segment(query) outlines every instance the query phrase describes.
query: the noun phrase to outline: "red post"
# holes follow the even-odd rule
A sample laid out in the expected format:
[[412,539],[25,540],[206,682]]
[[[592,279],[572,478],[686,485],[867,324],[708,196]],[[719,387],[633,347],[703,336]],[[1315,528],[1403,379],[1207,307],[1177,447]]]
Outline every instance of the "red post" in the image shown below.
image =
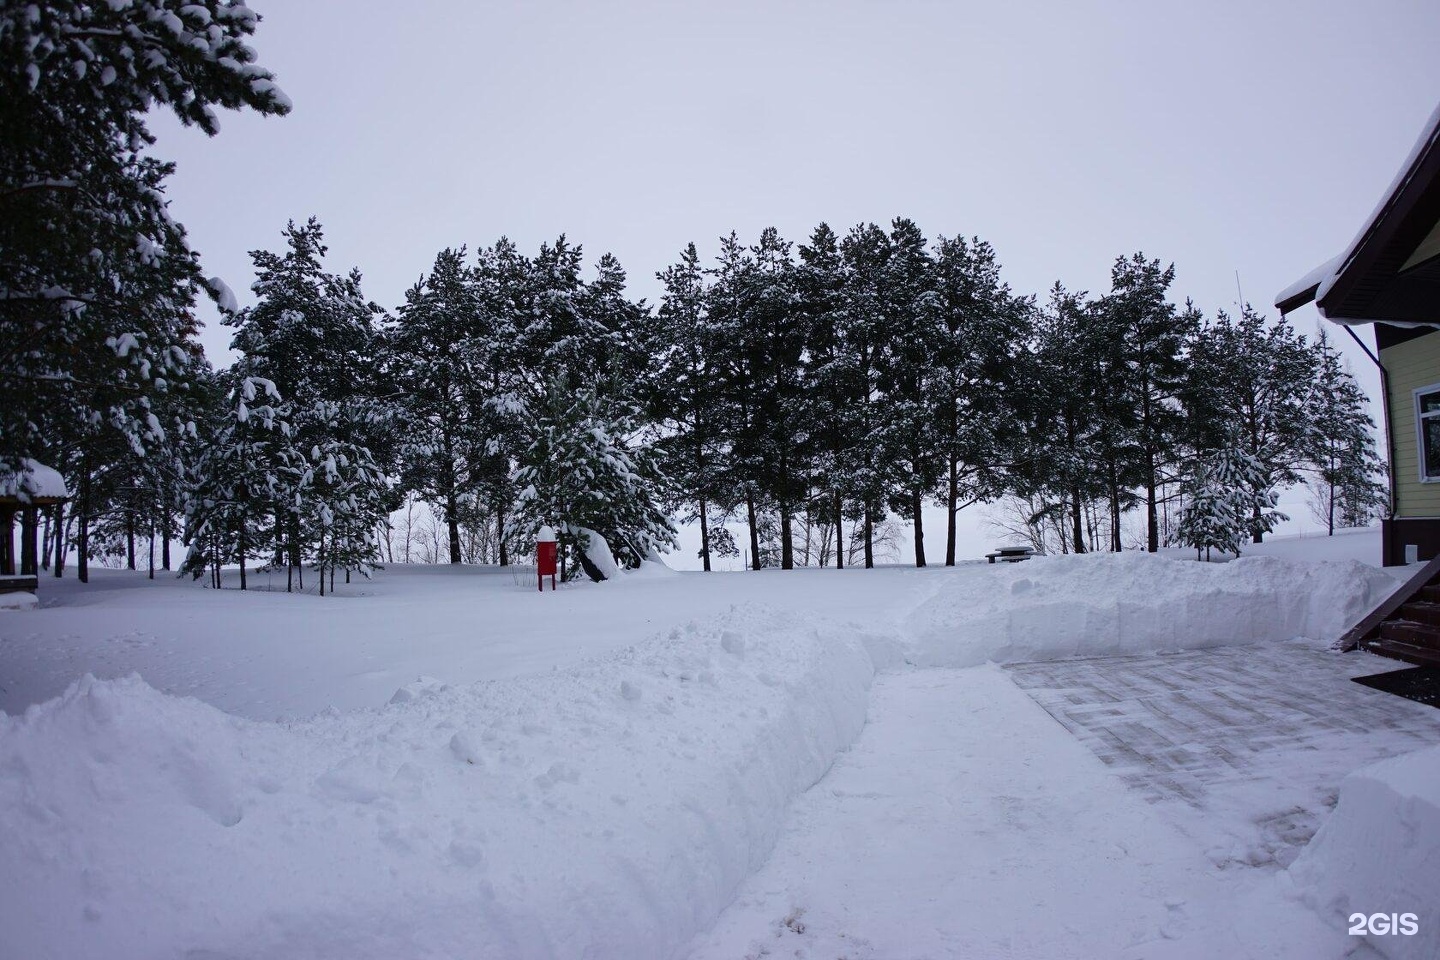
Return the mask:
[[543,592],[543,579],[548,574],[551,579],[552,591],[556,589],[556,582],[558,547],[554,530],[548,526],[541,528],[537,535],[537,589]]

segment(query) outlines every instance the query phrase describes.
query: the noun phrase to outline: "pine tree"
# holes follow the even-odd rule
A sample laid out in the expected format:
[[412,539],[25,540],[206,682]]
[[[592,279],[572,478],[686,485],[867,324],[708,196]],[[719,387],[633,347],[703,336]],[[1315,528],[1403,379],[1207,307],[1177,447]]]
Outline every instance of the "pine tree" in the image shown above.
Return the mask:
[[694,243],[686,246],[678,262],[656,276],[665,286],[654,335],[647,341],[656,368],[645,397],[649,418],[664,428],[656,450],[681,502],[672,504],[683,520],[698,519],[701,535],[700,557],[704,571],[711,571],[711,554],[722,548],[734,549],[732,539],[712,542],[712,537],[724,531],[723,522],[738,502],[729,484],[728,447],[722,434],[723,416],[717,405],[716,376],[716,333],[711,329],[704,275]]
[[1013,471],[1020,456],[1020,410],[1035,385],[1016,375],[1021,364],[1019,354],[1031,331],[1032,303],[1015,297],[1002,281],[993,248],[981,239],[938,238],[934,263],[933,356],[933,413],[937,452],[945,470],[939,502],[947,511],[946,566],[955,565],[957,514],[968,505],[992,498],[1004,487],[1007,463]]
[[844,290],[846,275],[838,236],[823,222],[813,231],[808,243],[799,248],[800,265],[797,276],[798,308],[804,315],[803,326],[809,335],[803,376],[810,420],[806,453],[819,514],[833,525],[836,567],[843,568],[846,562],[845,507],[855,499],[854,460],[859,439],[862,373],[856,368],[856,354],[848,340]]
[[665,509],[665,480],[656,467],[639,422],[638,410],[620,401],[602,399],[591,385],[574,390],[563,378],[553,383],[541,406],[531,411],[530,438],[514,480],[518,488],[517,513],[523,533],[532,538],[541,526],[549,525],[558,531],[564,551],[589,549],[588,531],[597,532],[630,567],[674,544],[675,532]]
[[1331,346],[1326,332],[1322,327],[1313,346],[1316,375],[1304,403],[1304,418],[1307,429],[1303,440],[1311,476],[1311,494],[1330,536],[1338,523],[1342,527],[1364,526],[1383,511],[1388,499],[1386,487],[1376,479],[1384,473],[1384,463],[1377,454],[1373,431],[1375,426],[1366,409],[1368,401],[1338,351]]
[[287,566],[287,589],[293,586],[297,572],[303,587],[303,562],[311,560],[324,576],[344,560],[356,563],[343,569],[367,572],[375,555],[364,542],[385,519],[392,505],[387,495],[396,431],[381,365],[382,343],[375,321],[380,309],[363,298],[358,270],[345,275],[326,274],[321,267],[326,250],[321,225],[313,218],[300,228],[291,222],[285,231],[286,253],[252,252],[258,275],[253,288],[260,301],[226,321],[237,329],[232,348],[242,353],[233,370],[237,377],[262,379],[275,385],[282,400],[277,415],[290,426],[290,446],[279,455],[274,493],[272,530],[276,564]]
[[1096,545],[1086,532],[1089,506],[1109,493],[1105,454],[1114,431],[1107,420],[1109,389],[1102,374],[1108,344],[1104,327],[1092,322],[1096,312],[1084,292],[1072,293],[1057,282],[1052,288],[1047,306],[1037,314],[1031,349],[1017,357],[1011,375],[1024,385],[1016,397],[1016,405],[1022,412],[1015,469],[1011,471],[1012,492],[1025,502],[1044,504],[1067,515],[1065,549],[1082,554]]
[[888,490],[892,507],[911,521],[915,566],[926,566],[923,505],[939,485],[941,477],[940,426],[933,414],[933,396],[938,392],[933,382],[933,359],[940,346],[939,325],[935,320],[939,299],[933,292],[933,264],[923,235],[915,222],[899,217],[892,224],[882,275],[881,300],[887,335],[878,366],[886,459],[890,466]]
[[865,568],[873,568],[876,554],[877,533],[886,516],[885,493],[890,475],[886,458],[885,427],[879,384],[884,354],[889,348],[890,334],[884,321],[886,263],[890,249],[887,234],[874,224],[862,224],[851,229],[840,245],[845,271],[841,315],[843,324],[841,335],[847,351],[858,403],[853,422],[856,438],[851,459],[852,478],[850,485],[859,506],[858,515],[861,525],[856,538],[860,544]]
[[1112,550],[1120,550],[1120,515],[1124,507],[1123,487],[1142,486],[1146,513],[1146,541],[1149,552],[1158,550],[1160,540],[1158,509],[1160,488],[1166,479],[1165,469],[1178,459],[1183,424],[1178,399],[1186,381],[1185,347],[1200,319],[1194,310],[1177,311],[1167,298],[1174,276],[1174,266],[1162,267],[1159,260],[1148,260],[1140,253],[1117,259],[1112,269],[1111,291],[1099,302],[1097,314],[1110,338],[1104,376],[1111,388],[1102,406],[1119,431],[1107,445],[1112,519]]
[[1180,543],[1208,552],[1213,548],[1240,555],[1242,543],[1258,524],[1262,532],[1269,532],[1276,523],[1289,519],[1286,515],[1277,511],[1278,494],[1268,483],[1264,467],[1240,447],[1232,445],[1221,449],[1206,452],[1198,458],[1194,471],[1183,485],[1183,494],[1187,502],[1181,513],[1178,534]]
[[[154,143],[145,115],[157,102],[211,136],[219,131],[215,108],[251,108],[263,114],[284,114],[290,105],[246,42],[260,19],[243,5],[211,0],[141,0],[121,5],[64,0],[45,4],[9,3],[0,8],[0,390],[9,399],[0,409],[0,464],[28,455],[69,461],[74,469],[93,470],[110,456],[110,433],[139,455],[162,440],[151,407],[188,380],[197,351],[190,308],[202,288],[224,293],[223,284],[204,284],[182,228],[167,211],[163,188],[172,166],[141,153]],[[100,477],[72,475],[83,538]],[[82,575],[88,551],[81,549]]]
[[457,564],[462,561],[461,524],[475,519],[478,506],[475,490],[490,442],[498,430],[485,402],[484,376],[491,332],[471,272],[466,265],[464,248],[439,253],[429,274],[408,291],[387,342],[391,373],[401,394],[404,439],[400,451],[402,486],[437,507],[448,532],[449,563]]
[[[1283,318],[1271,324],[1246,304],[1237,321],[1222,312],[1195,334],[1190,353],[1189,385],[1185,392],[1189,441],[1196,450],[1233,443],[1260,467],[1267,487],[1280,488],[1300,481],[1300,471],[1310,457],[1312,432],[1306,407],[1315,382],[1316,354]],[[1264,537],[1256,516],[1252,518],[1251,539],[1258,544]]]

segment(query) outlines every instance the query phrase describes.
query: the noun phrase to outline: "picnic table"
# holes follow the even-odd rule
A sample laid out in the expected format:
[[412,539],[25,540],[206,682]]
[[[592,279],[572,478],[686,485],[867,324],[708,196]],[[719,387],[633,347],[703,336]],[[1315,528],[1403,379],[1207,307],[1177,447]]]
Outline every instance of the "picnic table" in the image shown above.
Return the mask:
[[1035,555],[1036,552],[1032,546],[1007,546],[998,548],[993,552],[985,555],[989,564],[993,564],[998,561],[1010,563],[1024,561]]

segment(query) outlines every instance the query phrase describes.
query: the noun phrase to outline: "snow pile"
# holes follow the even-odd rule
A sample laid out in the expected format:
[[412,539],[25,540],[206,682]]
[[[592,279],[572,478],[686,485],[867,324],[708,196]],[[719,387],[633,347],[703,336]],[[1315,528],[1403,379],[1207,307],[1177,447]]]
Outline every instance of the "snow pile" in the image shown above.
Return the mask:
[[1369,944],[1395,960],[1440,957],[1440,897],[1436,891],[1437,868],[1440,864],[1440,747],[1433,747],[1376,763],[1351,774],[1342,784],[1337,807],[1289,871],[1304,899],[1332,924],[1349,929],[1352,913],[1414,914],[1415,933],[1370,933]]
[[690,624],[607,657],[538,676],[452,687],[425,677],[403,688],[387,707],[279,724],[236,719],[195,700],[165,696],[137,678],[78,681],[61,697],[0,721],[0,955],[33,958],[201,956],[378,957],[667,957],[711,923],[772,849],[788,803],[821,777],[863,726],[873,664],[864,639],[774,613],[733,611],[706,624]]
[[911,640],[906,659],[921,666],[970,667],[987,661],[1020,662],[1082,656],[1127,655],[1286,639],[1298,636],[1335,640],[1397,586],[1396,580],[1377,569],[1355,562],[1313,564],[1290,562],[1269,557],[1244,558],[1225,564],[1207,564],[1136,552],[1048,557],[984,570],[985,575],[952,579],[906,620]]
[[596,531],[581,527],[571,527],[572,531],[585,538],[584,554],[586,558],[599,572],[604,580],[613,580],[621,576],[621,570],[605,538]]
[[0,610],[27,610],[34,609],[38,604],[38,597],[34,593],[26,591],[14,591],[10,592],[0,593]]

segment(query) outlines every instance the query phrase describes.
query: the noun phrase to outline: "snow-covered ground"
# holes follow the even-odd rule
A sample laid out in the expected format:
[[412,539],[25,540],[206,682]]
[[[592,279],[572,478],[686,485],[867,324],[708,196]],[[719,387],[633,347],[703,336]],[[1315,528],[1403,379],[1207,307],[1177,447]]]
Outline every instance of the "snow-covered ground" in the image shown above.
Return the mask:
[[0,957],[533,957],[948,956],[962,943],[986,956],[1205,956],[1237,943],[1256,956],[1339,957],[1354,945],[1311,908],[1340,902],[1327,891],[1303,901],[1274,870],[1219,870],[1192,835],[1165,818],[992,664],[1081,655],[1137,654],[1337,635],[1397,583],[1393,575],[1353,560],[1378,556],[1378,538],[1367,532],[1324,542],[1276,541],[1225,565],[1137,555],[1043,558],[1012,566],[672,575],[661,569],[540,594],[523,574],[471,568],[396,568],[327,596],[223,590],[105,570],[90,586],[44,582],[41,608],[0,616]]

